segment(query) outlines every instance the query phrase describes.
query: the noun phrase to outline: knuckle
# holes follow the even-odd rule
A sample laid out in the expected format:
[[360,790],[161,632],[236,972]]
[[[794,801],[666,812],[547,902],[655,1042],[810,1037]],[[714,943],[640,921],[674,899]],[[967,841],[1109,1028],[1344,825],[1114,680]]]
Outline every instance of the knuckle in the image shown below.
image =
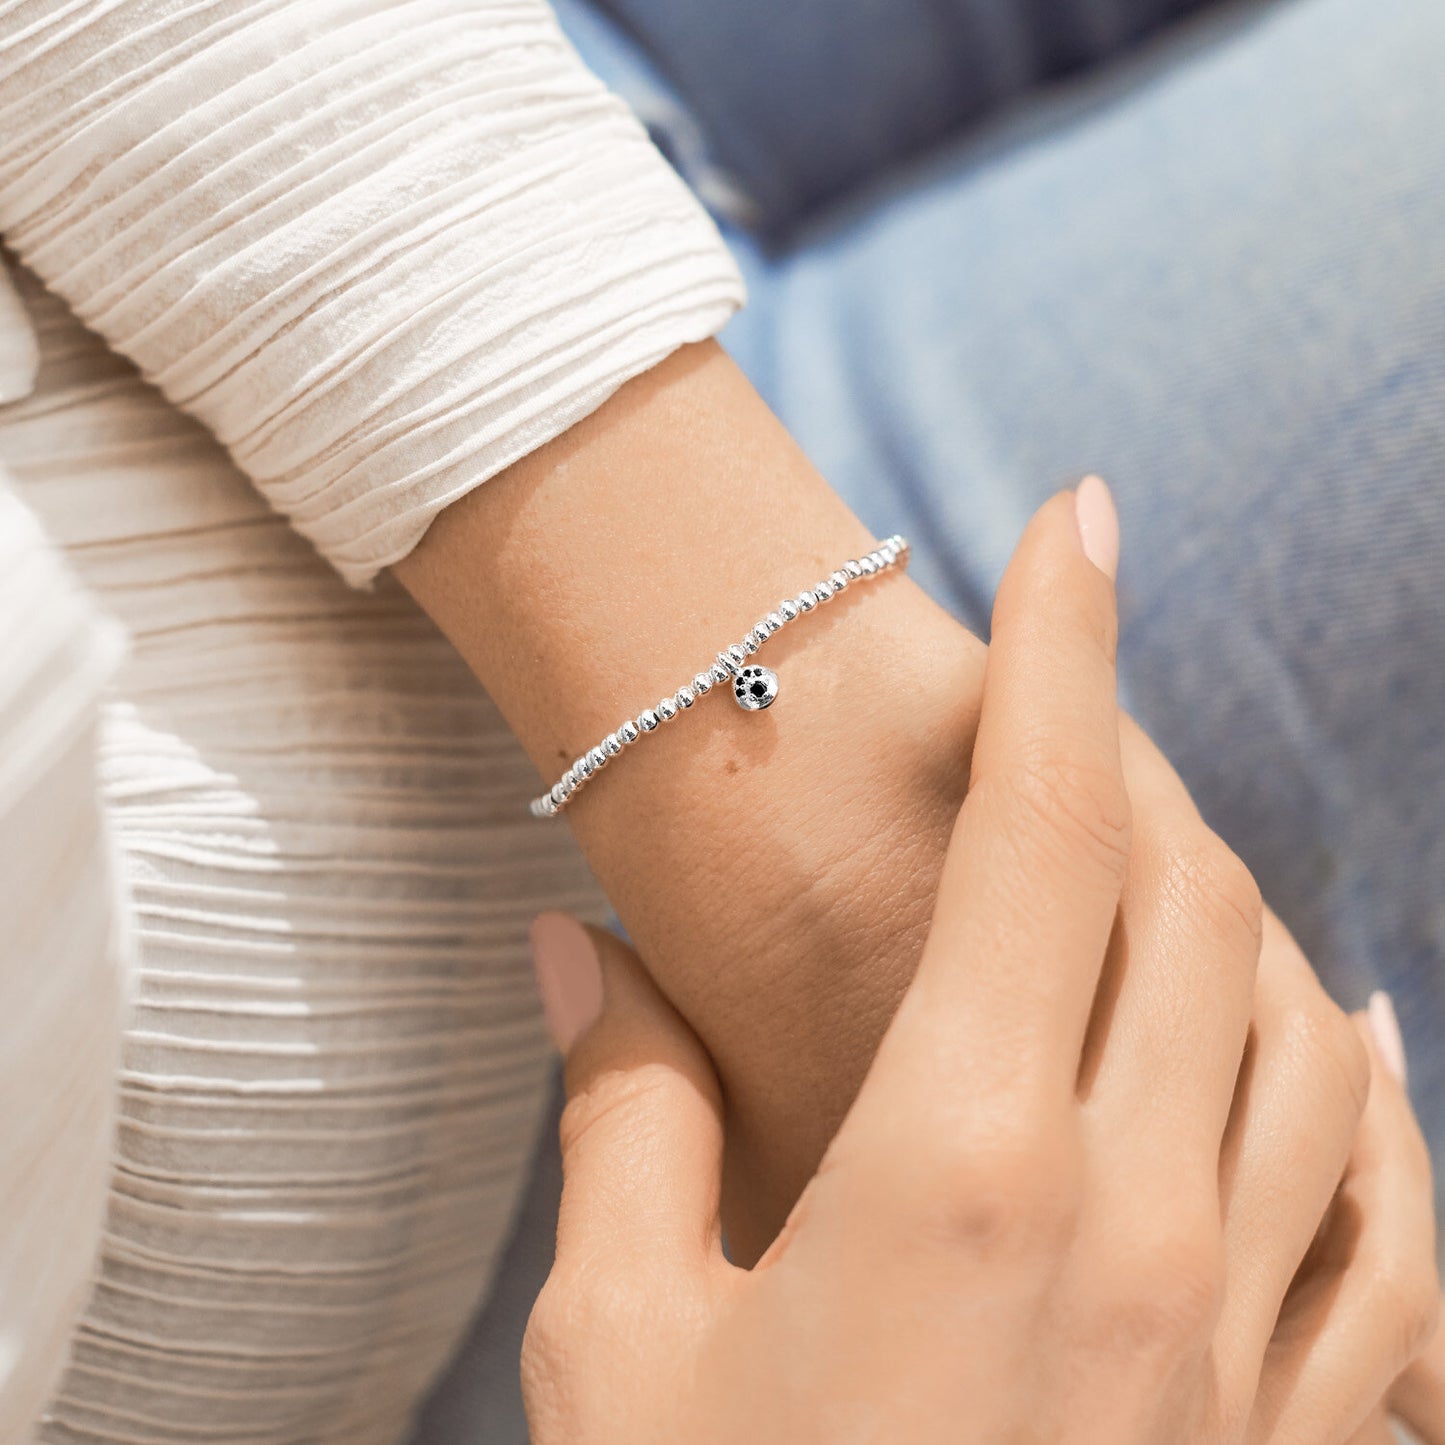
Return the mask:
[[1211,832],[1173,861],[1172,881],[1175,892],[1201,917],[1210,931],[1221,936],[1237,938],[1257,957],[1262,946],[1264,911],[1263,897],[1253,874],[1233,850],[1216,835]]
[[1371,1276],[1370,1295],[1381,1337],[1393,1343],[1393,1363],[1401,1370],[1423,1353],[1435,1334],[1440,1318],[1440,1289],[1432,1252],[1424,1250],[1414,1253],[1404,1249],[1393,1249],[1377,1260]]
[[1365,1045],[1344,1011],[1319,989],[1316,998],[1295,1010],[1288,1022],[1287,1029],[1293,1047],[1311,1078],[1310,1086],[1315,1097],[1349,1111],[1356,1123],[1363,1114],[1370,1089],[1371,1065]]
[[531,1310],[523,1336],[522,1359],[524,1379],[534,1385],[558,1389],[577,1376],[583,1361],[611,1351],[622,1341],[647,1307],[646,1290],[629,1272],[554,1265]]
[[578,1336],[572,1327],[574,1316],[573,1307],[554,1270],[535,1301],[527,1322],[521,1348],[521,1371],[524,1390],[531,1396],[556,1395],[569,1372],[569,1360]]
[[1007,783],[1029,824],[1043,829],[1045,836],[1072,856],[1077,854],[1122,880],[1130,848],[1132,818],[1129,799],[1120,772],[1105,762],[1085,759],[1048,739],[1027,750],[1021,768]]
[[1430,1347],[1440,1329],[1442,1316],[1442,1301],[1437,1272],[1431,1268],[1422,1273],[1427,1276],[1423,1281],[1425,1292],[1423,1300],[1415,1317],[1415,1329],[1409,1340],[1409,1357],[1412,1362]]
[[1175,1353],[1207,1339],[1222,1311],[1225,1286],[1224,1248],[1216,1214],[1181,1209],[1177,1200],[1163,1201],[1153,1217],[1158,1222],[1134,1228],[1122,1256],[1111,1261],[1106,1322],[1111,1344],[1131,1350]]
[[1214,1400],[1215,1439],[1242,1445],[1259,1437],[1250,1435],[1251,1423],[1256,1414],[1259,1393],[1258,1386],[1258,1371],[1247,1372],[1237,1367],[1231,1371],[1225,1372],[1219,1381]]
[[942,1244],[950,1251],[994,1263],[1055,1253],[1071,1233],[1077,1218],[1081,1162],[1078,1142],[1058,1128],[1031,1130],[1009,1124],[973,1132],[973,1136],[939,1151],[930,1162],[920,1195],[924,1226],[921,1237]]
[[653,1112],[646,1106],[666,1090],[667,1074],[658,1067],[639,1065],[625,1070],[610,1070],[574,1084],[562,1112],[559,1130],[561,1152],[564,1160],[573,1156],[587,1138],[601,1128],[634,1131],[645,1127]]

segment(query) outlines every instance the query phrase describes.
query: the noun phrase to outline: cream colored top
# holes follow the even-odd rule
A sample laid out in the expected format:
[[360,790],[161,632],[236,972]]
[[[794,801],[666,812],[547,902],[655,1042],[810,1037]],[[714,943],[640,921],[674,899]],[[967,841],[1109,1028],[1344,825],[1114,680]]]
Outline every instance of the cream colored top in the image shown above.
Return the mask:
[[565,832],[535,826],[524,810],[537,779],[498,715],[444,641],[392,583],[351,591],[298,533],[357,584],[409,550],[437,510],[575,421],[676,346],[714,332],[742,299],[739,279],[710,224],[624,109],[584,71],[537,0],[14,0],[0,6],[0,226],[38,342],[39,381],[19,400],[29,334],[0,312],[0,1442],[393,1442],[487,1286],[534,1140],[548,1062],[525,953],[525,923],[540,906],[605,911]]

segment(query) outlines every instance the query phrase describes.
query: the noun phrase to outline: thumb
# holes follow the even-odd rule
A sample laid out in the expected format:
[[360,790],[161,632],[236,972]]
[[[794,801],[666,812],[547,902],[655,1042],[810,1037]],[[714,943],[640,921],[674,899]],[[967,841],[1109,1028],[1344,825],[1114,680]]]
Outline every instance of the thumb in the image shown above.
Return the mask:
[[720,1198],[723,1131],[719,1085],[700,1042],[652,982],[634,951],[611,932],[586,926],[568,914],[550,911],[535,918],[531,932],[534,963],[552,1036],[566,1056],[566,1102],[561,1125],[564,1185],[559,1219],[557,1261],[632,1258],[702,1269],[721,1259]]
[[1405,1421],[1423,1445],[1445,1445],[1445,1325],[1441,1325],[1422,1357],[1411,1364],[1394,1384],[1390,1397],[1390,1404],[1395,1414]]

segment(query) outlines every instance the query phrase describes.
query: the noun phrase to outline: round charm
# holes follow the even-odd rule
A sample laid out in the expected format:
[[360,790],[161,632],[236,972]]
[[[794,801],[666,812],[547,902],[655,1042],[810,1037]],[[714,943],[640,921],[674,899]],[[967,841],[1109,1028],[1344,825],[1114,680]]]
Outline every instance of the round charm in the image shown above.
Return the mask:
[[739,706],[746,710],[753,711],[764,709],[771,705],[778,693],[778,678],[772,670],[758,665],[747,665],[740,669],[734,680],[734,696]]

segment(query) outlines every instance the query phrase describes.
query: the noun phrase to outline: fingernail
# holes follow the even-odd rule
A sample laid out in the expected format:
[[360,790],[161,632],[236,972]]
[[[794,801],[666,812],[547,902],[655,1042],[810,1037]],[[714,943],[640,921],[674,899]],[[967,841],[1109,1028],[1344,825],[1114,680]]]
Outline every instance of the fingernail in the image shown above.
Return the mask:
[[585,927],[570,914],[555,911],[538,914],[531,923],[530,934],[533,962],[548,1028],[557,1049],[565,1055],[579,1036],[594,1023],[602,1010],[603,992],[599,956]]
[[1383,991],[1375,991],[1369,999],[1368,1016],[1371,1031],[1382,1060],[1402,1085],[1406,1082],[1407,1069],[1404,1045],[1396,1011],[1391,996]]
[[1110,489],[1099,477],[1091,475],[1081,481],[1075,492],[1076,519],[1084,552],[1091,562],[1112,579],[1116,577],[1119,557],[1120,537],[1117,513]]

